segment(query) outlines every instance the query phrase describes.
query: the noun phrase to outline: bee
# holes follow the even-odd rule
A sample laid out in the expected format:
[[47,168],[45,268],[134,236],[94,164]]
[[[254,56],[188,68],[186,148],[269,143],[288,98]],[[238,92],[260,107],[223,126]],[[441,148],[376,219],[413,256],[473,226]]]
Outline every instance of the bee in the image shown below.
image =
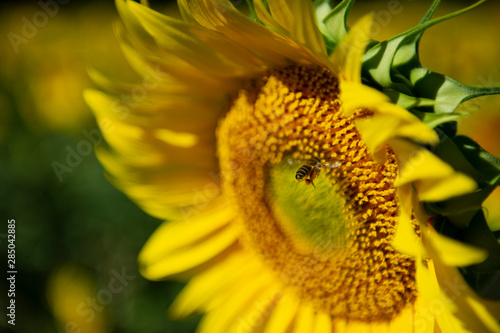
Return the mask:
[[304,181],[306,185],[312,185],[315,189],[314,180],[320,172],[323,166],[330,168],[334,168],[339,167],[340,163],[331,164],[327,163],[322,163],[318,158],[314,157],[310,159],[296,171],[295,180],[298,182]]

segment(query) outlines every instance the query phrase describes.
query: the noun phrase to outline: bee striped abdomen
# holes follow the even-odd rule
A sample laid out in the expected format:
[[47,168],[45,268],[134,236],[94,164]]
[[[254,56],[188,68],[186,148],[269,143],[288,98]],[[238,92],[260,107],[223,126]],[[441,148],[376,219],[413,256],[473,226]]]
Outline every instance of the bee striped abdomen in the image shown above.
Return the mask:
[[314,166],[306,164],[306,165],[301,166],[297,171],[295,177],[297,181],[299,181],[310,175]]
[[306,185],[311,185],[311,184],[315,187],[313,181],[319,172],[321,170],[317,167],[320,163],[320,161],[316,158],[311,158],[311,159],[307,161],[307,163],[300,167],[297,171],[295,175],[295,179],[297,182],[304,181]]

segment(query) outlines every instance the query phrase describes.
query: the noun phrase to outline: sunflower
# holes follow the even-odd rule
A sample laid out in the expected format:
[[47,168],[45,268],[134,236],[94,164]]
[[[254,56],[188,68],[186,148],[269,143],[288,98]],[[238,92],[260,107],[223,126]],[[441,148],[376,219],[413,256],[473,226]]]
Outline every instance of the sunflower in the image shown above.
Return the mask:
[[83,333],[102,333],[111,332],[111,325],[107,311],[102,307],[99,311],[95,311],[85,302],[95,297],[97,289],[91,275],[83,267],[73,263],[68,262],[52,272],[48,280],[46,291],[48,304],[53,315],[57,320],[62,331],[77,331]]
[[485,277],[494,277],[499,268],[498,243],[485,221],[481,203],[499,182],[498,160],[466,137],[456,135],[456,120],[467,113],[456,108],[473,97],[500,92],[499,88],[467,86],[421,67],[417,51],[419,41],[425,29],[473,8],[478,4],[436,19],[431,19],[440,1],[436,0],[416,27],[380,43],[371,39],[374,19],[369,13],[348,29],[346,21],[354,1],[345,0],[332,9],[328,1],[247,0],[249,15],[245,15],[226,0],[178,0],[182,20],[170,18],[136,2],[117,0],[117,7],[124,24],[116,27],[124,53],[140,78],[137,83],[116,82],[92,71],[93,79],[106,93],[89,89],[84,95],[96,116],[108,145],[96,152],[114,184],[153,216],[167,220],[152,236],[138,257],[142,275],[150,279],[190,279],[168,312],[174,319],[204,312],[199,332],[486,332],[499,332],[500,304],[485,298]]

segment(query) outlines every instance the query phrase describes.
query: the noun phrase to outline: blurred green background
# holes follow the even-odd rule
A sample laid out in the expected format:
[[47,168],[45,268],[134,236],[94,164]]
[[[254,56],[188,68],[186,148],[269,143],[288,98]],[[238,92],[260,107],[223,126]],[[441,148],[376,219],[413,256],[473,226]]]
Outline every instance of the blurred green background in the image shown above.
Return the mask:
[[[86,72],[91,67],[113,76],[126,79],[129,71],[113,33],[113,24],[118,20],[113,1],[89,2],[72,1],[55,7],[44,7],[36,2],[0,6],[0,33],[2,37],[0,71],[0,214],[3,220],[0,230],[1,266],[3,276],[7,275],[7,219],[16,219],[16,327],[7,324],[8,319],[1,310],[0,332],[128,332],[193,332],[200,317],[181,322],[171,322],[166,316],[166,310],[183,285],[179,282],[150,282],[141,277],[137,269],[136,258],[143,244],[161,222],[145,214],[105,180],[103,170],[93,154],[93,144],[100,144],[97,126],[82,97],[82,89],[93,86]],[[432,28],[424,34],[421,49],[423,65],[468,84],[500,86],[500,44],[497,37],[500,26],[500,5],[490,1],[470,13]],[[495,155],[500,156],[500,96],[478,98],[463,106],[464,111],[481,110],[459,121],[460,132],[469,135]],[[387,38],[416,24],[432,1],[401,0],[399,13],[390,13],[387,1],[361,2],[354,6],[351,23],[367,11],[373,11],[381,30],[376,39]],[[500,192],[496,191],[488,201],[489,220],[500,228]],[[444,1],[436,15],[442,15],[471,2]],[[7,285],[2,277],[0,296],[2,310],[6,305]],[[172,10],[171,5],[157,1],[151,5],[161,11]],[[121,281],[116,275],[126,275]],[[55,1],[40,1],[45,4]]]
[[[145,214],[105,180],[103,170],[94,155],[92,141],[84,134],[89,132],[96,144],[101,140],[96,124],[82,97],[82,90],[93,85],[87,75],[87,69],[93,67],[103,72],[124,76],[128,69],[113,33],[113,25],[117,19],[114,1],[90,2],[79,1],[48,8],[46,23],[39,13],[43,8],[37,3],[3,7],[0,16],[0,34],[2,38],[0,73],[0,214],[4,220],[0,230],[2,278],[7,271],[7,219],[16,219],[16,326],[8,325],[5,313],[7,286],[2,279],[0,332],[79,332],[83,333],[126,332],[193,332],[198,318],[182,322],[172,322],[165,317],[166,310],[183,285],[175,282],[152,282],[140,277],[135,259],[143,244],[161,222]],[[117,275],[126,275],[125,283],[116,278]],[[26,25],[26,19],[33,24],[34,29]]]

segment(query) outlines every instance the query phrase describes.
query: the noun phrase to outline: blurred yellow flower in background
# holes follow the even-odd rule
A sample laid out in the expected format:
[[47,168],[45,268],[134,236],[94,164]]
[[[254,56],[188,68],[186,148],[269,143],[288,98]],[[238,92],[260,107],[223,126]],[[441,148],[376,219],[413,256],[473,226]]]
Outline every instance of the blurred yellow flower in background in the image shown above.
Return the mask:
[[[92,3],[77,9],[69,9],[56,3],[57,7],[52,8],[54,15],[44,14],[48,18],[44,21],[33,19],[45,12],[40,5],[16,7],[3,16],[0,29],[6,32],[8,42],[3,52],[3,65],[0,72],[6,90],[15,96],[23,96],[18,106],[19,112],[26,124],[35,132],[77,132],[86,124],[91,124],[92,117],[82,98],[81,91],[91,83],[85,70],[88,64],[99,67],[105,67],[112,72],[120,73],[119,65],[124,63],[112,31],[113,16],[106,6]],[[96,55],[104,52],[115,59],[111,64]]]
[[75,264],[67,263],[53,272],[48,282],[47,289],[47,295],[48,301],[55,318],[58,320],[62,332],[99,333],[112,332],[112,328],[106,320],[106,310],[100,305],[92,307],[92,303],[89,304],[89,300],[96,299],[97,287],[90,274],[84,268]]
[[[462,85],[450,78],[421,67],[417,51],[421,35],[428,28],[475,6],[430,20],[440,1],[435,1],[419,24],[383,42],[373,41],[374,15],[363,16],[348,30],[346,20],[354,1],[343,1],[333,9],[327,1],[248,1],[250,19],[227,1],[178,1],[183,20],[172,19],[136,2],[119,0],[116,4],[124,24],[117,29],[125,56],[140,77],[139,83],[127,83],[92,72],[95,83],[107,93],[89,89],[85,94],[110,148],[98,149],[98,156],[114,184],[153,216],[169,220],[153,234],[138,258],[144,276],[156,280],[172,277],[192,278],[169,312],[178,319],[199,312],[206,314],[199,327],[200,332],[329,332],[386,331],[499,332],[500,304],[483,299],[483,284],[472,286],[470,279],[485,272],[494,274],[499,268],[498,245],[485,221],[481,204],[499,182],[498,160],[456,130],[456,121],[469,113],[456,110],[461,103],[478,96],[500,93],[500,88]],[[484,236],[494,240],[484,247],[480,240]],[[315,188],[293,181],[305,179],[307,185],[316,181]],[[449,288],[450,280],[460,291],[457,295]]]

